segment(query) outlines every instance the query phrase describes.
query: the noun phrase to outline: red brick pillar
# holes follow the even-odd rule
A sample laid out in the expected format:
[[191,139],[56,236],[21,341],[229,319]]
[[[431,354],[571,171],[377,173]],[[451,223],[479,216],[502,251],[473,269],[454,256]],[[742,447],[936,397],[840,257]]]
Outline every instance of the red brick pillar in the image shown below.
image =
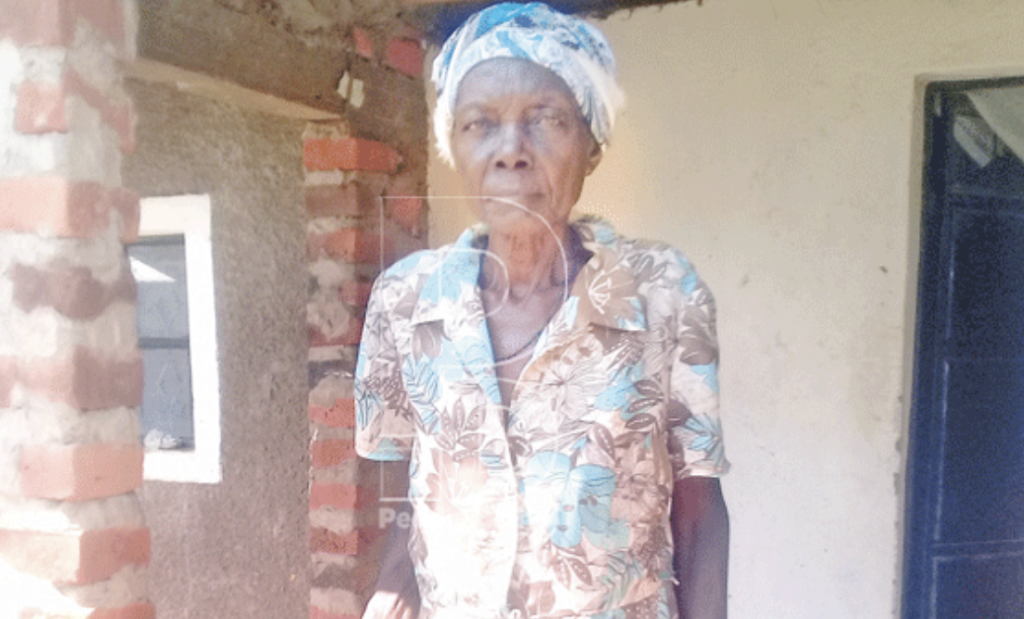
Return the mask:
[[[304,148],[308,223],[307,245],[310,279],[307,319],[309,329],[311,393],[309,399],[311,438],[310,539],[313,564],[312,619],[358,619],[375,581],[387,529],[381,526],[380,471],[376,464],[358,459],[353,450],[354,412],[352,380],[365,309],[373,279],[395,259],[426,246],[424,200],[420,197],[425,186],[425,144],[416,152],[400,152],[409,146],[363,137],[360,119],[369,115],[364,109],[347,122],[311,125],[306,132]],[[384,101],[394,80],[421,80],[422,49],[417,41],[403,37],[377,46],[366,31],[355,29],[353,51],[360,56],[359,101]],[[379,123],[381,117],[409,123],[408,114],[391,114],[383,104],[371,120]],[[426,116],[412,120],[425,127]],[[402,135],[402,127],[390,127]]]
[[132,146],[132,108],[122,89],[116,62],[134,49],[134,10],[119,0],[0,0],[0,584],[0,613],[21,617],[146,618],[154,615],[145,590],[150,537],[134,492],[142,483],[143,452],[138,442],[136,408],[141,401],[142,367],[134,328],[135,288],[121,244],[138,235],[138,197],[120,188],[120,155]]

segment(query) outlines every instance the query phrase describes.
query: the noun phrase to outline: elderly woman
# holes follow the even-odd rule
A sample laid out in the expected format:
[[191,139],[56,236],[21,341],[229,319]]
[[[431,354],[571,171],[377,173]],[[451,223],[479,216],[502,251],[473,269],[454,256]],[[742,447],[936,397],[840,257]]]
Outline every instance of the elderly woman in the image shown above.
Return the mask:
[[471,17],[446,43],[433,68],[438,95],[435,129],[440,151],[458,170],[482,221],[451,245],[407,257],[386,271],[374,285],[357,367],[357,450],[362,456],[382,461],[406,461],[413,525],[396,531],[366,617],[492,619],[501,617],[724,618],[729,524],[717,478],[727,470],[719,431],[714,312],[711,295],[682,254],[665,245],[624,239],[599,220],[569,220],[586,178],[599,165],[621,97],[614,80],[614,61],[605,38],[589,24],[535,3],[495,5]]

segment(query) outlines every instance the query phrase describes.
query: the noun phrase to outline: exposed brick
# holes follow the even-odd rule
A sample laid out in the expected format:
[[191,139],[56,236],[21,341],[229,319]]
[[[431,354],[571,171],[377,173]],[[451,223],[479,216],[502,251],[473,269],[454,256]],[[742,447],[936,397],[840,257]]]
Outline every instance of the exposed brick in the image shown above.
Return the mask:
[[[76,23],[79,18],[85,19],[114,43],[120,44],[124,42],[124,22],[123,13],[117,0],[37,0],[31,3],[20,0],[0,0],[0,34],[9,34],[22,44],[69,46],[73,40]],[[33,7],[35,11],[25,8]]]
[[355,458],[338,466],[326,469],[312,469],[309,477],[313,480],[328,483],[362,483],[360,464],[365,461],[360,458]]
[[89,269],[84,267],[65,267],[47,271],[30,266],[15,263],[8,272],[13,284],[13,304],[26,313],[38,307],[54,307],[61,314],[78,319],[92,318],[100,314],[105,306],[106,295],[104,285],[93,277]]
[[68,610],[55,610],[49,611],[38,608],[21,609],[18,619],[74,619],[155,619],[156,615],[154,605],[147,602],[140,602],[118,608],[95,608],[85,616],[86,609],[69,614]]
[[421,122],[428,114],[423,78],[412,78],[402,72],[380,67],[377,63],[363,62],[352,62],[349,67],[351,77],[364,81],[364,99],[360,108],[350,107],[347,111],[347,118],[359,129],[360,135],[371,137],[391,145],[400,151],[406,159],[403,170],[418,170],[420,175],[425,175],[427,150],[424,146],[428,140],[427,129],[430,122]]
[[307,246],[307,257],[311,263],[325,257],[331,257],[336,258],[346,254],[346,245],[354,242],[355,238],[354,233],[344,230],[338,230],[329,233],[321,234],[314,233],[307,236],[306,244]]
[[350,354],[344,354],[342,358],[323,361],[311,361],[308,365],[309,388],[314,390],[320,382],[328,377],[339,376],[346,376],[350,377],[354,374],[355,368],[355,353]]
[[368,501],[368,491],[358,486],[349,484],[335,484],[313,483],[310,488],[310,509],[314,510],[323,507],[332,507],[338,509],[359,509]]
[[16,359],[7,357],[0,357],[0,408],[6,408],[11,405],[10,396],[15,380],[18,365]]
[[68,94],[80,96],[85,102],[99,112],[104,122],[119,134],[121,150],[129,154],[134,148],[134,109],[129,100],[123,103],[115,103],[105,94],[90,84],[75,72],[69,71],[64,76],[65,88]]
[[340,533],[321,527],[312,527],[309,532],[309,549],[313,552],[325,552],[329,554],[361,554],[370,551],[381,538],[387,530],[376,526],[370,527],[361,527],[352,531]]
[[15,117],[15,130],[24,134],[36,134],[54,132],[68,132],[68,123],[65,106],[65,92],[62,86],[35,82],[24,82],[18,87]]
[[[360,551],[359,561],[348,565],[342,565],[328,561],[318,561],[319,557],[314,557],[313,577],[311,583],[312,589],[329,590],[344,589],[355,592],[372,592],[378,575],[382,557],[381,552],[383,544],[378,543],[376,547],[364,552]],[[386,535],[379,538],[386,541]]]
[[314,568],[314,575],[310,585],[316,589],[334,589],[343,588],[351,590],[359,590],[354,585],[352,576],[353,568],[336,564],[330,563],[319,569]]
[[361,56],[370,59],[374,59],[374,46],[372,38],[366,30],[357,27],[353,29],[352,34],[355,51]]
[[364,328],[364,323],[363,319],[357,316],[350,316],[348,326],[349,327],[344,337],[342,342],[339,342],[339,345],[348,345],[355,346],[360,344]]
[[80,501],[113,496],[130,492],[141,487],[143,474],[143,451],[141,446],[132,444],[104,444],[57,445],[31,445],[22,448],[20,462],[22,494],[27,497],[73,501]]
[[111,199],[112,207],[120,213],[122,222],[121,239],[122,243],[129,244],[138,240],[140,220],[140,195],[133,191],[122,188],[118,188],[111,191]]
[[384,194],[388,196],[416,196],[423,195],[423,184],[419,175],[412,171],[407,171],[387,177],[385,184]]
[[140,566],[149,564],[151,545],[150,532],[148,528],[118,528],[86,532],[82,535],[81,553],[80,582],[96,582],[108,579],[125,566],[132,565]]
[[17,177],[0,179],[0,230],[53,234],[60,237],[81,238],[91,237],[108,225],[110,209],[117,206],[131,194],[119,189],[108,190],[98,183],[83,181],[72,181],[59,177]]
[[70,18],[67,12],[67,0],[38,0],[34,2],[26,2],[22,0],[0,0],[0,38],[12,37],[16,43],[23,45],[62,45],[70,43],[72,33],[69,26]]
[[0,38],[11,37],[18,43],[24,45],[54,45],[69,46],[73,41],[75,28],[79,18],[86,20],[111,41],[119,45],[124,42],[125,27],[123,10],[118,0],[36,0],[29,2],[22,0],[0,0]]
[[[92,608],[86,607],[71,609],[60,607],[54,608],[49,610],[37,607],[22,608],[17,615],[17,619],[155,619],[155,608],[151,603],[139,602],[128,606],[117,608]],[[2,615],[6,619],[8,615]]]
[[96,231],[104,229],[109,222],[110,195],[103,186],[94,182],[73,182],[68,185],[66,208],[66,213],[69,231],[83,237],[92,236]]
[[306,248],[307,258],[310,262],[314,262],[320,259],[328,256],[328,245],[332,245],[335,251],[342,252],[344,244],[348,239],[349,234],[341,231],[336,231],[324,234],[316,233],[308,234],[306,241]]
[[373,283],[368,281],[353,279],[344,281],[340,290],[340,294],[342,302],[352,307],[366,307],[368,303],[373,287]]
[[324,185],[307,187],[305,191],[305,202],[308,215],[312,218],[333,216],[338,217],[355,217],[369,213],[379,203],[377,198],[369,187],[361,183],[351,182],[340,185]]
[[150,555],[150,537],[148,528],[116,528],[110,529],[82,531],[70,531],[61,533],[0,529],[0,556],[16,569],[61,584],[88,584],[108,579],[126,565],[147,565]]
[[337,533],[321,527],[313,527],[310,534],[310,552],[323,552],[331,554],[354,555],[358,552],[360,545],[359,531],[355,530],[344,533]]
[[340,298],[329,297],[319,297],[316,301],[308,303],[307,324],[310,345],[319,347],[330,345],[349,345],[359,337],[358,330],[361,326],[352,324],[352,316],[350,312],[341,302]]
[[383,201],[386,216],[416,237],[420,234],[423,223],[423,209],[425,201],[421,180],[417,175],[410,172],[406,172],[389,177]]
[[130,102],[116,103],[73,71],[67,71],[60,85],[26,82],[18,87],[15,129],[21,133],[32,134],[54,132],[67,132],[70,126],[66,110],[66,99],[73,95],[80,97],[91,107],[97,110],[104,122],[118,133],[122,150],[129,153],[134,147],[134,112]]
[[85,348],[77,348],[64,357],[40,359],[22,365],[19,372],[19,379],[28,389],[81,410],[109,409],[121,406],[136,407],[141,404],[143,381],[141,353],[135,352],[125,359],[101,358]]
[[423,49],[419,41],[407,38],[392,38],[388,43],[385,59],[387,64],[403,73],[413,77],[420,77],[423,72]]
[[332,185],[312,186],[305,188],[305,203],[307,214],[310,218],[314,218],[330,216],[355,216],[359,211],[359,206],[355,196],[355,189],[350,185]]
[[312,138],[304,141],[304,162],[307,169],[314,170],[331,170],[335,169],[361,171],[394,173],[403,159],[393,147],[383,143],[359,138],[350,137],[341,139],[332,139]]
[[421,232],[423,219],[422,214],[425,202],[422,197],[405,196],[401,197],[389,197],[385,200],[386,210],[389,218],[411,234],[417,237]]
[[391,31],[393,36],[421,41],[426,39],[423,30],[403,21],[395,24],[394,28]]
[[325,335],[318,329],[314,326],[310,325],[308,329],[310,347],[339,346],[353,346],[358,344],[361,340],[363,328],[363,321],[358,317],[354,316],[350,316],[348,322],[348,327],[344,333],[330,338]]
[[135,301],[137,294],[137,285],[126,263],[119,279],[110,285],[105,285],[94,278],[90,270],[84,267],[59,266],[46,270],[20,264],[13,265],[8,274],[13,284],[13,299],[16,306],[23,311],[30,312],[38,307],[52,307],[62,315],[78,320],[91,319],[97,317],[115,300]]
[[139,602],[125,607],[110,609],[97,609],[88,615],[88,619],[155,619],[156,615],[154,605],[147,602]]
[[310,448],[311,454],[311,463],[313,467],[321,469],[336,466],[355,457],[355,453],[353,441],[344,439],[324,439],[322,440],[312,441]]
[[120,0],[67,0],[75,7],[77,16],[88,21],[105,35],[109,39],[116,43],[123,43],[125,34],[124,12]]
[[310,619],[360,619],[360,614],[349,614],[347,613],[343,614],[335,613],[323,610],[315,606],[311,606],[310,611]]
[[355,428],[355,406],[353,398],[339,398],[331,407],[309,406],[309,413],[310,420],[330,427],[349,428]]
[[307,238],[307,253],[310,261],[314,261],[324,257],[338,259],[357,264],[378,264],[390,262],[394,251],[393,241],[387,237],[382,238],[376,230],[367,230],[356,228],[344,228],[325,234],[310,234]]

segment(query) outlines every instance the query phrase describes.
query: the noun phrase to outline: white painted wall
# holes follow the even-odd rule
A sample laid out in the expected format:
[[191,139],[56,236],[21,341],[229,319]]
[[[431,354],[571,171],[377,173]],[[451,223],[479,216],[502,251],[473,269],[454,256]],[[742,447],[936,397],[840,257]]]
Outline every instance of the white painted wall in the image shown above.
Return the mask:
[[[723,413],[728,454],[735,468],[723,482],[733,522],[730,594],[732,619],[875,619],[895,616],[899,605],[903,450],[916,284],[922,155],[921,85],[929,78],[1024,74],[1024,2],[1011,0],[708,0],[618,14],[602,24],[619,59],[621,82],[630,100],[605,160],[588,182],[577,210],[608,216],[625,234],[668,240],[688,253],[717,295],[723,362]],[[430,216],[433,245],[452,240],[470,216],[435,200]],[[432,194],[445,195],[458,190],[458,181],[438,163],[431,172]]]

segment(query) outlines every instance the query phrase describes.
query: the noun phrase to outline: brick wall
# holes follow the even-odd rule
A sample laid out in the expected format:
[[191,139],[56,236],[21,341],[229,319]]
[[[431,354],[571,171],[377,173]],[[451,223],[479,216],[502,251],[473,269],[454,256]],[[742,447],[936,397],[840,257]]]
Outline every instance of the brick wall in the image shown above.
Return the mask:
[[[310,280],[307,316],[310,344],[309,368],[311,388],[309,410],[311,437],[310,542],[313,564],[311,619],[345,619],[359,617],[376,579],[380,555],[388,529],[381,526],[382,473],[376,464],[357,459],[353,450],[354,407],[352,378],[368,295],[374,278],[395,259],[426,246],[424,196],[426,183],[426,118],[422,78],[423,52],[415,33],[390,31],[390,38],[360,27],[353,30],[351,44],[356,56],[341,83],[351,111],[345,122],[309,125],[303,142],[306,173],[307,245]],[[386,481],[383,494],[389,494]]]
[[121,188],[120,160],[133,144],[133,112],[115,63],[134,49],[133,7],[118,0],[0,0],[0,600],[0,610],[19,617],[143,618],[154,615],[145,588],[150,539],[135,493],[142,480],[142,450],[138,443],[136,409],[141,400],[142,374],[134,327],[135,288],[122,247],[138,234],[138,196]]

